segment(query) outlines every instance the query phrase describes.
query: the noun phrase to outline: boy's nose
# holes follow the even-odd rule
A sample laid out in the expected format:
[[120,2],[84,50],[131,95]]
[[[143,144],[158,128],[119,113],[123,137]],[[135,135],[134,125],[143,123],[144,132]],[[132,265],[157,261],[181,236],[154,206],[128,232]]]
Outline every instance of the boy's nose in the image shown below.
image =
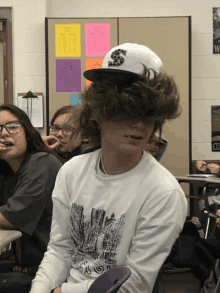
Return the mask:
[[139,130],[143,130],[144,128],[144,123],[141,121],[133,121],[131,125],[133,129],[134,128],[137,128]]

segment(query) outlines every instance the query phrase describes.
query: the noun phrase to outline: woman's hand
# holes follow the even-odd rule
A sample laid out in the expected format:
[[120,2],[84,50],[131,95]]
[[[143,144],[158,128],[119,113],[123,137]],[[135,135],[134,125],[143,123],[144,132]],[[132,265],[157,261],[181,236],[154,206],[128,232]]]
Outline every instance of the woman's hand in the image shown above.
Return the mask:
[[15,266],[14,266],[12,270],[14,271],[12,272],[17,272],[26,273],[26,274],[30,272],[32,269],[31,267],[25,267],[17,265]]
[[5,143],[4,145],[4,140],[2,139],[0,139],[0,151],[2,151],[6,150]]
[[[216,218],[216,224],[219,229],[220,227],[220,218]],[[220,209],[218,209],[216,213],[218,215],[220,215]]]
[[200,160],[199,159],[196,163],[196,168],[201,171],[205,172],[207,169],[207,165],[204,161]]
[[62,293],[61,288],[56,288],[54,291],[54,293]]
[[42,138],[47,147],[48,147],[54,150],[60,145],[60,141],[54,136],[53,135],[51,136],[43,136]]
[[207,167],[211,172],[211,173],[216,174],[218,174],[219,170],[219,165],[212,163],[210,164],[208,164]]

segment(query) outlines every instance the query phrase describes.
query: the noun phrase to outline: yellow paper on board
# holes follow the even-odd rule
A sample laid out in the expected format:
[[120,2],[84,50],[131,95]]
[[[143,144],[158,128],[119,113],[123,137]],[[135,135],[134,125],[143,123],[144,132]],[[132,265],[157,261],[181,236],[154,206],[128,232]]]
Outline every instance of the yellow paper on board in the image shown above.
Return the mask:
[[81,46],[80,31],[81,27],[80,24],[55,24],[55,39],[56,53],[56,57],[81,57]]
[[[86,59],[86,70],[88,70],[100,68],[102,67],[103,59]],[[86,79],[86,86],[89,86],[92,82]]]

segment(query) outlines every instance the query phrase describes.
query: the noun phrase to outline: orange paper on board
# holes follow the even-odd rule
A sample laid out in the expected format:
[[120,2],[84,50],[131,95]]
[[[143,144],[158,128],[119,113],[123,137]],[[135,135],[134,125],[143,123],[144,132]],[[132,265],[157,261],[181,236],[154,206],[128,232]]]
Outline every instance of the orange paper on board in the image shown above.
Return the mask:
[[[86,70],[88,70],[100,68],[102,67],[103,59],[86,59]],[[89,86],[92,82],[86,79],[86,86]]]

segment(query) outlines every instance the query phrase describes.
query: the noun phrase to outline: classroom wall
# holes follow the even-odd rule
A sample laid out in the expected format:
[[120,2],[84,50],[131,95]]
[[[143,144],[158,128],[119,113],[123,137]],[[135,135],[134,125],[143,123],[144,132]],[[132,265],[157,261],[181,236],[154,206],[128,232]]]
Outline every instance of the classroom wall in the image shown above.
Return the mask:
[[3,104],[4,102],[4,82],[3,67],[3,42],[0,42],[0,104]]
[[[212,7],[220,7],[219,0],[202,1],[198,0],[174,0],[170,1],[158,0],[135,0],[131,1],[125,0],[98,1],[94,2],[89,0],[85,0],[80,3],[73,0],[68,0],[58,1],[50,0],[48,12],[48,17],[142,17],[171,16],[192,16],[192,160],[203,159],[210,159],[215,160],[219,159],[220,154],[211,152],[211,105],[220,105],[220,55],[212,55]],[[165,44],[160,45],[165,47]]]
[[[46,92],[45,71],[45,19],[47,12],[47,0],[0,0],[0,7],[12,7],[12,25],[13,33],[12,31],[13,57],[13,96],[14,104],[17,105],[17,94],[19,93],[26,92],[30,90],[34,92],[43,92],[45,97]],[[46,134],[46,119],[44,129],[40,130],[41,134]],[[46,118],[45,111],[44,112],[44,120]]]
[[[178,0],[174,1],[154,0],[123,0],[99,1],[83,0],[79,1],[73,0],[0,0],[0,7],[8,6],[13,8],[13,44],[14,90],[14,102],[16,105],[18,92],[25,92],[29,90],[46,93],[45,76],[45,45],[44,41],[45,35],[45,17],[146,17],[169,16],[192,16],[192,160],[200,159],[219,160],[220,154],[211,152],[211,105],[220,105],[220,55],[212,55],[212,7],[220,7],[219,0],[202,1],[196,0]],[[45,134],[45,128],[40,132]]]

